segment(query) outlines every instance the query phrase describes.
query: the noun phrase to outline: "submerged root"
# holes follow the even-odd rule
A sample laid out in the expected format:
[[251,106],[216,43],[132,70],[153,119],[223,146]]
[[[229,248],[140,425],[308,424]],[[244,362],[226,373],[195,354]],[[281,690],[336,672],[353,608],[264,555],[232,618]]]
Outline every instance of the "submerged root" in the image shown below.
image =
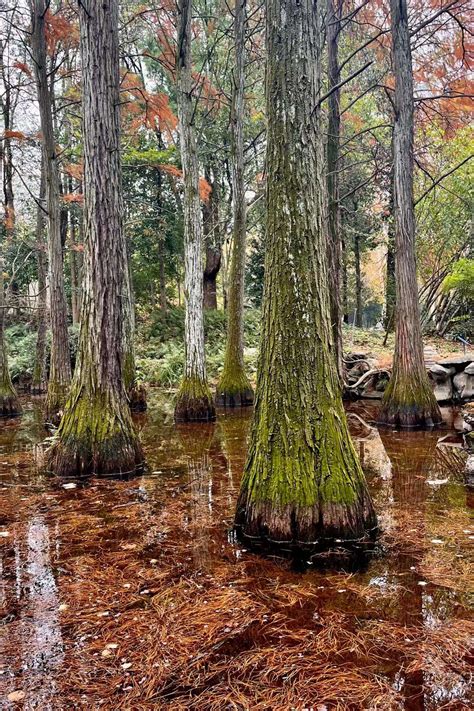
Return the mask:
[[178,394],[174,415],[176,422],[213,421],[216,417],[215,408],[211,392],[207,384],[197,378],[184,378],[180,387]]
[[106,476],[132,474],[143,466],[144,458],[137,434],[134,428],[126,401],[118,402],[106,395],[100,394],[92,398],[80,392],[78,397],[71,396],[66,406],[66,410],[51,448],[45,454],[45,469],[59,476],[76,476],[99,475]]
[[224,407],[243,407],[253,405],[254,399],[254,393],[250,382],[242,368],[229,372],[225,368],[216,389],[216,405]]
[[9,392],[4,394],[0,394],[0,416],[5,417],[11,417],[19,415],[23,412],[19,402],[17,395],[13,390]]
[[270,548],[286,548],[294,552],[299,551],[313,553],[340,546],[374,540],[377,532],[377,521],[370,498],[364,487],[357,498],[353,503],[319,502],[311,506],[293,504],[279,505],[269,501],[253,501],[246,491],[242,491],[239,498],[235,520],[237,534],[243,538],[268,544]]
[[380,424],[404,427],[416,427],[427,428],[435,426],[443,422],[439,406],[427,377],[426,382],[416,379],[412,381],[394,376],[390,381],[383,397],[378,418]]
[[145,412],[147,409],[147,391],[145,385],[141,383],[135,383],[128,393],[129,404],[131,412]]

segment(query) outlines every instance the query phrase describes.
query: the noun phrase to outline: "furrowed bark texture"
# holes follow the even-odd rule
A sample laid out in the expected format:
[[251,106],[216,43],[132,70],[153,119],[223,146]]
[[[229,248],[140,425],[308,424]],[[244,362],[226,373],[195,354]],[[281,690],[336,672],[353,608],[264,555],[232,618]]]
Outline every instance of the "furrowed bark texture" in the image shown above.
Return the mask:
[[192,79],[191,72],[191,0],[180,0],[178,4],[178,42],[176,62],[177,98],[181,156],[184,181],[184,225],[185,295],[186,304],[185,317],[185,372],[179,391],[175,411],[175,420],[180,421],[207,421],[215,418],[215,409],[206,376],[204,342],[203,299],[202,232],[201,209],[199,193],[199,167],[193,118]]
[[355,271],[356,293],[356,304],[355,325],[361,329],[363,325],[362,312],[362,286],[361,265],[360,242],[360,236],[356,233],[354,236],[354,257]]
[[36,246],[38,277],[37,328],[37,334],[35,356],[31,390],[33,394],[40,394],[46,391],[47,387],[46,356],[47,320],[48,315],[47,310],[47,296],[46,287],[47,261],[45,249],[46,247],[44,236],[45,230],[46,214],[44,210],[45,193],[46,189],[45,181],[44,168],[43,167],[41,177],[39,203],[37,207],[36,232]]
[[21,413],[21,409],[16,392],[12,384],[9,370],[7,352],[5,340],[5,326],[6,306],[4,288],[4,260],[0,255],[0,416],[13,416]]
[[31,0],[32,22],[31,47],[35,70],[44,156],[44,165],[46,184],[46,201],[48,229],[49,282],[51,327],[51,355],[49,381],[46,408],[46,418],[50,421],[57,422],[67,396],[71,380],[71,371],[67,317],[67,304],[64,286],[63,259],[63,247],[61,235],[60,185],[52,113],[52,99],[48,80],[45,26],[46,0]]
[[[328,252],[329,278],[331,282],[330,297],[331,319],[338,372],[342,382],[343,374],[342,317],[342,297],[341,292],[342,258],[341,224],[339,202],[339,154],[341,125],[340,112],[340,90],[336,89],[328,99],[327,175],[328,203]],[[328,90],[338,85],[340,81],[339,59],[338,55],[339,45],[339,37],[341,30],[342,0],[327,0],[327,35],[328,57]]]
[[265,539],[275,545],[299,547],[325,546],[336,539],[353,539],[365,536],[377,523],[364,477],[349,434],[343,408],[335,359],[330,347],[332,341],[326,237],[322,227],[322,209],[325,187],[322,171],[324,161],[319,116],[314,110],[320,90],[320,56],[319,7],[310,0],[270,0],[267,4],[267,39],[266,106],[268,126],[266,207],[267,221],[265,270],[261,348],[258,369],[255,410],[249,448],[236,515],[236,525],[245,536]]
[[246,11],[246,0],[237,0],[235,7],[235,62],[231,122],[233,166],[232,178],[233,184],[233,243],[230,272],[227,317],[227,336],[224,366],[217,389],[216,395],[218,404],[225,406],[244,406],[253,404],[253,390],[245,371],[243,327],[246,243],[246,205],[245,190],[244,137],[243,132],[244,122],[245,57]]
[[124,327],[122,302],[126,291],[127,256],[122,222],[123,210],[120,154],[118,0],[103,0],[99,3],[83,0],[79,6],[83,76],[84,170],[85,203],[84,212],[85,238],[84,281],[78,356],[73,382],[56,438],[47,456],[47,467],[57,475],[110,474],[134,472],[143,462],[143,454],[132,422],[123,380]]
[[393,145],[394,161],[395,262],[396,276],[396,303],[395,348],[392,376],[383,397],[379,419],[383,423],[404,426],[430,426],[441,422],[441,413],[430,384],[424,363],[416,271],[414,202],[413,197],[413,168],[414,164],[413,143],[414,136],[413,127],[414,106],[413,101],[413,76],[406,0],[391,0],[391,8],[393,65],[395,77],[395,119]]

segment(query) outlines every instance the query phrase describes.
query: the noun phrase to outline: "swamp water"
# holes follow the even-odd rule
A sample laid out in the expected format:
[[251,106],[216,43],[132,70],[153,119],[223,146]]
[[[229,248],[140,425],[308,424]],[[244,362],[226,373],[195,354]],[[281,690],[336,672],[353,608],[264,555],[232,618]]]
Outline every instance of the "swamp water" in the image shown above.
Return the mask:
[[474,523],[469,515],[474,499],[463,483],[464,454],[459,433],[459,418],[455,409],[444,409],[445,427],[429,432],[378,430],[373,426],[377,410],[365,402],[348,404],[350,427],[368,477],[382,529],[382,554],[372,559],[363,573],[320,571],[310,565],[304,573],[293,572],[288,561],[258,556],[236,541],[230,532],[245,454],[251,412],[220,413],[216,424],[174,426],[168,396],[154,392],[148,414],[137,417],[150,471],[129,481],[93,479],[84,484],[38,476],[34,462],[45,436],[38,406],[25,402],[25,416],[0,423],[0,709],[128,709],[264,710],[395,709],[423,710],[471,708],[473,625],[468,596],[473,582]]

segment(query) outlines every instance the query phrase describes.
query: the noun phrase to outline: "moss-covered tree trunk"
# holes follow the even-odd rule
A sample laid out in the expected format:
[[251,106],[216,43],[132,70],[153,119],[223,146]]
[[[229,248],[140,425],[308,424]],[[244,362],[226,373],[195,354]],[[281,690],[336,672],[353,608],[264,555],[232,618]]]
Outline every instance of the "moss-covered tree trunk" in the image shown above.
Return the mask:
[[123,379],[124,331],[122,302],[127,288],[127,258],[123,227],[122,183],[120,154],[118,0],[83,0],[79,6],[83,76],[84,176],[85,199],[84,214],[85,246],[83,300],[77,361],[71,390],[55,440],[47,455],[47,467],[57,475],[133,473],[143,462],[143,454],[132,421]]
[[21,407],[19,403],[18,398],[12,383],[9,370],[7,352],[5,340],[5,321],[7,304],[5,300],[4,281],[4,260],[0,255],[0,416],[13,416],[21,413]]
[[244,335],[243,331],[246,239],[246,208],[245,185],[244,144],[244,117],[246,10],[246,0],[237,0],[235,7],[234,31],[235,39],[235,66],[234,71],[231,122],[232,138],[233,242],[230,271],[227,316],[227,336],[224,366],[217,388],[217,403],[226,406],[244,406],[253,404],[253,391],[245,370],[244,359]]
[[48,74],[46,44],[46,0],[32,0],[31,5],[32,26],[31,31],[31,49],[34,62],[44,156],[44,165],[46,184],[46,201],[48,233],[49,288],[51,324],[51,350],[50,369],[46,410],[46,418],[54,423],[58,421],[67,396],[71,380],[71,369],[67,317],[67,304],[64,286],[63,259],[63,245],[61,233],[60,184],[53,123],[51,90],[48,81]]
[[414,131],[413,127],[414,115],[412,62],[406,0],[391,0],[392,48],[395,83],[395,118],[393,144],[394,162],[395,265],[396,287],[395,348],[392,376],[383,397],[379,418],[382,423],[405,426],[431,426],[441,421],[441,413],[428,378],[424,363],[416,269],[415,240],[415,222],[413,192],[413,174],[414,160],[413,147]]
[[266,251],[261,348],[258,369],[255,409],[248,456],[236,511],[236,524],[245,536],[265,539],[276,546],[311,547],[327,546],[336,539],[346,540],[363,537],[377,522],[363,473],[349,434],[341,397],[336,362],[331,346],[332,338],[326,241],[322,225],[323,201],[325,197],[322,136],[316,104],[320,93],[320,6],[310,0],[267,0],[267,27],[266,108],[267,122]]
[[176,61],[177,98],[178,110],[180,145],[184,182],[184,226],[185,298],[186,302],[185,323],[185,373],[179,389],[174,418],[178,421],[207,421],[215,418],[215,410],[206,375],[204,343],[202,239],[202,222],[199,192],[199,167],[194,126],[194,110],[192,93],[191,52],[191,0],[178,0],[178,37]]
[[[328,205],[328,250],[329,272],[332,283],[330,294],[331,318],[335,351],[338,371],[342,382],[343,372],[342,313],[341,279],[342,275],[342,249],[340,207],[339,205],[340,145],[341,119],[340,114],[340,89],[335,89],[328,99],[327,173]],[[327,17],[328,75],[328,90],[334,89],[340,83],[339,50],[339,40],[341,29],[341,23],[343,0],[327,0]]]
[[44,166],[42,167],[39,201],[37,206],[36,229],[36,248],[38,279],[37,318],[37,333],[34,365],[33,370],[31,390],[33,394],[40,394],[46,392],[47,386],[46,355],[47,323],[48,314],[47,305],[47,264],[45,234],[46,215],[44,206],[46,189],[45,182]]

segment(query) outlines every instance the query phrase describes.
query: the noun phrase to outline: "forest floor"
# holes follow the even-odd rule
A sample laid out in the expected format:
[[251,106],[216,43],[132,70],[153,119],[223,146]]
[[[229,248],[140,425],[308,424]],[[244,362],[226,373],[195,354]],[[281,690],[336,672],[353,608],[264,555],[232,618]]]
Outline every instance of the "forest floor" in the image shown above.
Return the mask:
[[38,475],[34,464],[45,437],[38,403],[25,402],[24,418],[3,421],[0,430],[0,534],[2,625],[0,640],[0,709],[68,709],[238,711],[341,710],[467,710],[470,706],[473,623],[468,594],[474,583],[472,493],[464,486],[462,474],[465,458],[459,433],[460,420],[456,408],[444,408],[444,427],[430,432],[398,432],[374,428],[374,403],[348,404],[352,435],[369,480],[382,531],[378,554],[360,571],[321,570],[312,562],[305,572],[296,572],[284,559],[264,558],[237,542],[232,532],[233,513],[246,452],[246,439],[251,412],[220,413],[216,424],[174,426],[169,395],[153,391],[148,414],[137,416],[150,471],[129,480],[62,481]]

